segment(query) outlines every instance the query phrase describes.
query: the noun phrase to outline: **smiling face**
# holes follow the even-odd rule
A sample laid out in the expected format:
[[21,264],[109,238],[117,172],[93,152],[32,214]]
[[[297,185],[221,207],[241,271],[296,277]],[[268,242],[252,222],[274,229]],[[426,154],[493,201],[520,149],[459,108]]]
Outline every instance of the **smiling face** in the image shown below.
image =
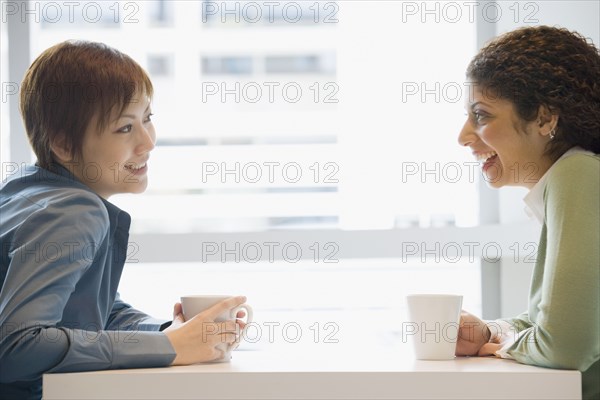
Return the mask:
[[99,131],[96,123],[98,115],[90,123],[85,133],[81,150],[80,161],[74,162],[70,168],[77,178],[99,195],[106,199],[116,193],[140,193],[146,190],[149,153],[154,147],[156,136],[151,120],[150,101],[148,97],[136,94],[120,115],[115,115],[109,122],[103,130]]
[[468,117],[459,135],[458,141],[461,145],[469,147],[477,160],[481,162],[481,166],[484,177],[489,186],[496,188],[504,186],[521,186],[532,188],[550,167],[552,162],[549,157],[544,154],[546,146],[549,140],[549,131],[542,120],[527,122],[520,118],[511,102],[488,94],[477,85],[474,85],[467,107]]

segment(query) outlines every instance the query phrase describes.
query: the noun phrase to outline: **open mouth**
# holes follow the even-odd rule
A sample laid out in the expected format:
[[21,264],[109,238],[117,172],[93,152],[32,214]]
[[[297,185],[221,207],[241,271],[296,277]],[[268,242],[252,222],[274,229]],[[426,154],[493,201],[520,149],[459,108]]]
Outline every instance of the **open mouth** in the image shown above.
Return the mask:
[[478,162],[486,163],[491,160],[497,157],[497,153],[495,151],[491,151],[491,152],[477,154],[476,158]]
[[481,167],[485,173],[494,163],[498,157],[498,153],[494,151],[489,151],[485,153],[480,153],[475,155],[475,159],[481,164]]
[[147,169],[147,163],[145,162],[141,164],[129,164],[125,165],[125,169],[129,171],[133,174],[135,175],[140,174],[146,171]]
[[498,154],[494,151],[489,151],[491,152],[481,153],[476,155],[476,158],[481,164],[484,172],[491,167],[498,157]]

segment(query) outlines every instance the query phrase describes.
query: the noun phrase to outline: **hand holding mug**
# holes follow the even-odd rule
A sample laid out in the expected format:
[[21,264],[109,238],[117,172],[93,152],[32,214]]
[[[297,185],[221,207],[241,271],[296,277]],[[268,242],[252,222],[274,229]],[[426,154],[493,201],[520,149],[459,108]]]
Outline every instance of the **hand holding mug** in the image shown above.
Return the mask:
[[187,296],[182,298],[182,304],[175,304],[173,324],[164,331],[171,343],[177,355],[171,365],[187,365],[201,362],[218,361],[216,360],[228,361],[231,356],[231,350],[235,347],[240,335],[245,326],[245,322],[235,319],[238,315],[242,316],[241,308],[245,310],[248,324],[252,319],[252,308],[248,305],[244,304],[247,299],[243,296],[234,297],[222,296]]
[[476,316],[465,311],[461,311],[460,324],[456,349],[456,356],[464,356],[489,355],[481,351],[487,349],[483,347],[490,341],[491,333],[485,322]]

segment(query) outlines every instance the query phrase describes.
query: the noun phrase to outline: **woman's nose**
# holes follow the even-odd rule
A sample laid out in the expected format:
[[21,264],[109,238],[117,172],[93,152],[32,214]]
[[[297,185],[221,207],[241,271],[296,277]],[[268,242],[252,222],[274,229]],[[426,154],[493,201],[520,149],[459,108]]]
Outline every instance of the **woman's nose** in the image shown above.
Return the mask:
[[153,125],[149,127],[144,127],[141,134],[140,142],[138,146],[138,153],[143,154],[151,151],[155,148],[156,136]]
[[458,143],[462,146],[469,146],[475,141],[476,141],[477,136],[473,131],[470,124],[468,119],[466,120],[459,134],[458,139]]

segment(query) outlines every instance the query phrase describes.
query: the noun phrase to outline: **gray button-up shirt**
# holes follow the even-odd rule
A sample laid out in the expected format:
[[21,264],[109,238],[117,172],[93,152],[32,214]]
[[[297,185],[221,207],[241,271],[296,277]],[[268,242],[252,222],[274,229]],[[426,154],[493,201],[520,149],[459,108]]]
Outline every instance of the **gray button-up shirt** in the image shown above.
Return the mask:
[[36,166],[30,166],[15,173],[0,189],[0,398],[41,398],[41,377],[43,373],[143,367],[168,366],[176,355],[165,333],[160,332],[161,323],[120,300],[117,290],[127,253],[130,215],[101,198],[74,178],[65,168],[57,167],[54,173]]

